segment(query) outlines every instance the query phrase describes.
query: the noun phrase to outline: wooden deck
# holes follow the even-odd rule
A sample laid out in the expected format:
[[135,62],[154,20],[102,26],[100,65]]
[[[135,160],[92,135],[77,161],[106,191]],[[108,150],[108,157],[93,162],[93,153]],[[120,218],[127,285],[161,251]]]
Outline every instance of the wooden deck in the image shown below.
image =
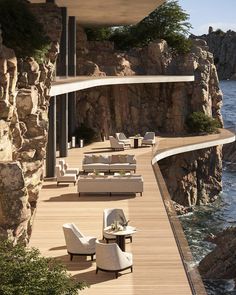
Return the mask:
[[[45,181],[41,191],[33,227],[33,232],[30,245],[39,248],[43,255],[55,257],[63,262],[73,277],[79,280],[85,280],[91,286],[80,293],[85,295],[114,294],[139,295],[143,294],[178,295],[192,294],[184,269],[176,243],[156,181],[151,164],[153,153],[151,146],[138,149],[129,149],[121,153],[131,153],[136,155],[137,163],[137,174],[142,174],[144,179],[144,191],[143,196],[125,195],[107,196],[85,195],[78,198],[76,187],[71,184],[57,187],[54,181]],[[102,232],[102,217],[103,209],[111,207],[123,208],[127,217],[131,220],[130,225],[137,227],[138,231],[133,238],[133,243],[127,242],[126,251],[132,251],[134,260],[134,272],[124,271],[116,280],[114,274],[101,272],[95,273],[96,262],[91,262],[90,258],[80,257],[75,257],[71,263],[66,251],[62,227],[63,223],[74,222],[85,234],[101,238]],[[71,167],[81,167],[81,163],[84,153],[111,153],[108,141],[90,145],[83,148],[71,149],[67,161]],[[167,138],[159,140],[161,149],[180,145],[180,140]],[[189,139],[189,143],[197,141],[197,137]],[[222,134],[227,138],[228,134]],[[205,135],[204,141],[208,140]]]

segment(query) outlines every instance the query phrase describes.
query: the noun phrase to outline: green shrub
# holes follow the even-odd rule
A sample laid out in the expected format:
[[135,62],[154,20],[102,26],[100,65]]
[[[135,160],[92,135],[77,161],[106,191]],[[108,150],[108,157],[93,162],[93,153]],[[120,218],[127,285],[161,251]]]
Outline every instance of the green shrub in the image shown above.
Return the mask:
[[181,7],[177,1],[173,0],[167,0],[166,2],[151,13],[139,23],[135,25],[129,26],[124,26],[117,29],[111,34],[110,40],[114,41],[115,44],[118,49],[126,50],[135,47],[139,47],[144,46],[148,44],[152,41],[159,39],[165,39],[170,46],[171,46],[173,50],[179,53],[185,53],[190,51],[191,47],[191,41],[189,41],[187,37],[190,29],[193,26],[188,22],[189,16]]
[[186,122],[189,132],[194,133],[198,133],[196,134],[202,133],[206,133],[210,134],[213,133],[217,133],[218,129],[220,126],[219,122],[215,119],[212,118],[208,116],[202,112],[194,112],[187,118]]
[[85,28],[85,32],[87,36],[88,41],[104,41],[109,39],[111,35],[112,31],[112,28],[108,27],[102,27],[100,28]]
[[78,294],[78,290],[84,289],[87,285],[84,283],[73,281],[70,275],[66,271],[65,267],[60,264],[53,259],[42,257],[37,249],[28,249],[21,245],[13,246],[11,242],[5,241],[0,243],[0,294],[3,295],[74,295]]
[[223,30],[219,29],[217,29],[214,33],[217,35],[224,36],[225,34],[225,32]]
[[38,61],[42,58],[49,47],[50,42],[48,37],[46,37],[41,24],[39,24],[35,17],[30,11],[27,4],[22,1],[18,0],[0,0],[0,22],[2,30],[3,43],[8,47],[14,49],[17,57],[21,57],[23,58],[32,56]]

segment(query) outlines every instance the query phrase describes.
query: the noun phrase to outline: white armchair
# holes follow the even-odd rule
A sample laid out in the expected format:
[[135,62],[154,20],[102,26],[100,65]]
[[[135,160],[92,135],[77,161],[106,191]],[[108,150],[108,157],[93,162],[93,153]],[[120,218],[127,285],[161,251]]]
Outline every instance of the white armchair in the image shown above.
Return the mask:
[[77,180],[76,174],[67,174],[62,170],[60,165],[56,165],[55,170],[57,171],[55,171],[56,173],[57,185],[60,183],[68,183],[73,182],[75,186],[76,183],[76,179]]
[[116,279],[118,276],[118,272],[125,270],[130,268],[132,273],[133,271],[133,261],[132,254],[127,252],[123,252],[116,243],[112,243],[108,244],[102,243],[97,240],[96,243],[96,275],[98,272],[98,270],[109,272],[115,272]]
[[60,159],[62,160],[59,160],[59,166],[60,164],[62,171],[63,169],[65,173],[68,174],[74,174],[78,175],[79,173],[79,168],[69,168],[68,164],[64,162],[66,161],[64,159]]
[[155,145],[155,133],[153,132],[146,132],[143,139],[142,140],[142,145]]
[[117,139],[112,136],[109,136],[110,144],[112,149],[117,150],[124,150],[124,148],[125,144],[123,142],[119,142]]
[[[113,240],[115,239],[114,235],[107,234],[104,230],[104,228],[108,227],[109,226],[115,221],[119,221],[120,223],[120,224],[124,225],[128,223],[124,213],[123,209],[113,208],[107,208],[103,210],[103,239],[108,243],[109,240]],[[132,243],[132,235],[126,235],[127,236],[124,238],[128,238]]]
[[67,223],[63,225],[63,230],[66,243],[67,251],[70,256],[70,260],[72,261],[74,255],[81,256],[91,256],[91,260],[93,261],[93,257],[95,254],[95,246],[96,238],[94,237],[84,236],[79,230],[73,223]]
[[120,142],[122,142],[126,145],[131,145],[131,140],[126,137],[124,133],[116,133],[116,139]]

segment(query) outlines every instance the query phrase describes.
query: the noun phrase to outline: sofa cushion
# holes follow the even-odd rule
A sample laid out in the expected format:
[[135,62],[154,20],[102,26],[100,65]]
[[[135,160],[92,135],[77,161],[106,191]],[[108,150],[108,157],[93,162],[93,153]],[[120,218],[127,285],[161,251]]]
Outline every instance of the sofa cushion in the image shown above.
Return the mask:
[[93,163],[91,164],[83,164],[83,171],[84,169],[87,173],[88,171],[91,172],[95,170],[99,172],[100,171],[108,171],[109,169],[109,164],[99,163]]
[[111,155],[110,162],[111,164],[118,163],[119,163],[119,158],[120,160],[119,156],[121,155]]
[[130,163],[135,164],[136,163],[135,156],[136,155],[127,155],[127,162]]
[[100,157],[101,159],[100,155],[92,155],[92,163],[101,163],[101,160]]
[[84,158],[84,162],[83,160],[84,164],[92,164],[93,163],[93,159],[91,155],[85,155]]
[[107,164],[109,164],[109,157],[106,155],[100,155],[100,163]]
[[127,156],[129,155],[119,155],[119,162],[117,163],[127,163]]

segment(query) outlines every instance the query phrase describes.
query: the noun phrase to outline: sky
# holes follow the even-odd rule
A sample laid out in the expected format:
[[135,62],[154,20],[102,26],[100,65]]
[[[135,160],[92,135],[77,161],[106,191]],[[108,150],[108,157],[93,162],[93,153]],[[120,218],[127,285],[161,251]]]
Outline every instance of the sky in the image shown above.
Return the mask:
[[214,30],[220,29],[226,31],[230,29],[236,31],[236,0],[179,0],[180,6],[191,16],[189,21],[192,25],[194,29],[191,29],[191,33],[198,35],[207,34],[209,26],[212,26]]

